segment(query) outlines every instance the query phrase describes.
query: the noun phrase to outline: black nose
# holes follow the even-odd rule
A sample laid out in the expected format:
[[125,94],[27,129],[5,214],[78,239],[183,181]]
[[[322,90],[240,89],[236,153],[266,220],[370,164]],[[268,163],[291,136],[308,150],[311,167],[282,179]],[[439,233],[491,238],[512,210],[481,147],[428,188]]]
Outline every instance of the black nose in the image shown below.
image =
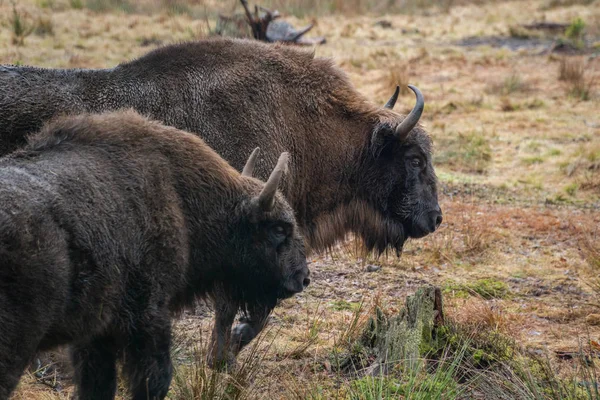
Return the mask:
[[305,288],[309,285],[311,281],[310,278],[304,278],[303,283],[303,287]]
[[443,220],[443,218],[441,214],[436,217],[436,229],[440,226]]
[[429,233],[433,233],[440,225],[443,219],[441,211],[442,210],[438,207],[437,209],[430,211],[427,215],[428,222],[427,223],[428,229]]

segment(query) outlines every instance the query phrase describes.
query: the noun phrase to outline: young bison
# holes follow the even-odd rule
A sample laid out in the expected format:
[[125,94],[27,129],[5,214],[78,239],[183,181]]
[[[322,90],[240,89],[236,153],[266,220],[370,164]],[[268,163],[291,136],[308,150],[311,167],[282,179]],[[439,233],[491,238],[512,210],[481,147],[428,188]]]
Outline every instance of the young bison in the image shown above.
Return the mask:
[[[221,363],[230,362],[237,351],[255,335],[265,321],[244,325],[233,334],[234,347],[228,348],[234,316],[238,310],[271,310],[277,301],[301,291],[309,282],[302,238],[298,231],[292,210],[276,190],[288,158],[284,152],[266,184],[238,173],[196,136],[148,120],[131,111],[98,115],[83,115],[59,119],[49,124],[29,140],[27,147],[0,160],[0,399],[7,399],[35,352],[70,343],[79,399],[113,399],[116,391],[116,360],[121,360],[133,399],[164,399],[170,385],[172,370],[170,355],[172,312],[192,303],[196,297],[210,297],[216,305],[216,321],[212,341],[211,361]],[[252,171],[256,151],[244,172]]]

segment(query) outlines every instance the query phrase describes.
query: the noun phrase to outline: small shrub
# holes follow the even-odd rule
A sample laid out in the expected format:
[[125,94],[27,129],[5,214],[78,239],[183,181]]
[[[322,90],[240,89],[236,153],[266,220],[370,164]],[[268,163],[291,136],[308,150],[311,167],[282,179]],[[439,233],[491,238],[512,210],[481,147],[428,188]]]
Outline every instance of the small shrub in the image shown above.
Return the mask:
[[579,185],[576,183],[572,183],[568,185],[564,188],[564,189],[567,194],[571,196],[575,196],[576,193],[579,188]]
[[565,32],[565,36],[571,39],[576,40],[580,40],[582,39],[585,28],[585,24],[583,20],[579,17],[578,17],[568,26]]
[[17,10],[15,2],[13,4],[12,15],[9,20],[12,31],[12,44],[19,46],[23,46],[26,37],[30,35],[33,31],[35,27],[34,24],[28,21],[29,17],[28,15]]

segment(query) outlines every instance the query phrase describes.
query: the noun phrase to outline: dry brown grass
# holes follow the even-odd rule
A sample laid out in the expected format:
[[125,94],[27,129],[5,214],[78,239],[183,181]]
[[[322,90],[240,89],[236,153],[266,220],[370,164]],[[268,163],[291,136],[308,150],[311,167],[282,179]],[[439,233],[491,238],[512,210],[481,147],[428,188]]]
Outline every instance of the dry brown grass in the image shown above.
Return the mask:
[[521,92],[527,92],[530,88],[529,84],[525,82],[521,75],[515,72],[514,72],[509,75],[499,82],[492,83],[487,86],[486,91],[488,94],[492,94],[504,96],[510,95],[514,93]]
[[560,61],[558,79],[568,84],[567,92],[569,95],[582,100],[589,100],[591,96],[593,85],[594,87],[594,79],[587,77],[586,71],[587,67],[584,58],[571,58],[563,57]]
[[468,331],[473,333],[490,331],[497,332],[514,338],[518,338],[524,321],[524,316],[507,311],[505,307],[501,301],[486,301],[476,297],[470,297],[466,299],[454,299],[448,303],[447,310],[447,314],[450,319]]
[[498,236],[493,230],[494,220],[471,205],[455,206],[444,211],[444,221],[438,232],[425,239],[424,250],[429,261],[435,264],[466,262],[477,262],[481,260],[492,246],[494,240],[498,240]]
[[595,220],[590,222],[579,227],[578,232],[578,242],[582,256],[588,265],[590,270],[588,277],[585,281],[596,293],[599,308],[600,306],[600,229]]

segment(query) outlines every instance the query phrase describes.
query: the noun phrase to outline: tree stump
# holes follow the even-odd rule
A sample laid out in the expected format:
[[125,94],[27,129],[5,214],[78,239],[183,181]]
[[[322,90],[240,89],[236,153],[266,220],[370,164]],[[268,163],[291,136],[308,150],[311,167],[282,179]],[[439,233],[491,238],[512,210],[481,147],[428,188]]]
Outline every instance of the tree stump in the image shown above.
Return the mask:
[[400,364],[411,366],[421,358],[422,350],[429,348],[433,341],[436,329],[444,323],[441,289],[433,286],[420,287],[413,295],[407,297],[405,307],[396,315],[388,318],[381,309],[377,307],[374,316],[370,318],[360,338],[361,344],[373,350],[376,357],[375,361],[366,370],[367,374],[376,375],[387,372],[390,368]]

